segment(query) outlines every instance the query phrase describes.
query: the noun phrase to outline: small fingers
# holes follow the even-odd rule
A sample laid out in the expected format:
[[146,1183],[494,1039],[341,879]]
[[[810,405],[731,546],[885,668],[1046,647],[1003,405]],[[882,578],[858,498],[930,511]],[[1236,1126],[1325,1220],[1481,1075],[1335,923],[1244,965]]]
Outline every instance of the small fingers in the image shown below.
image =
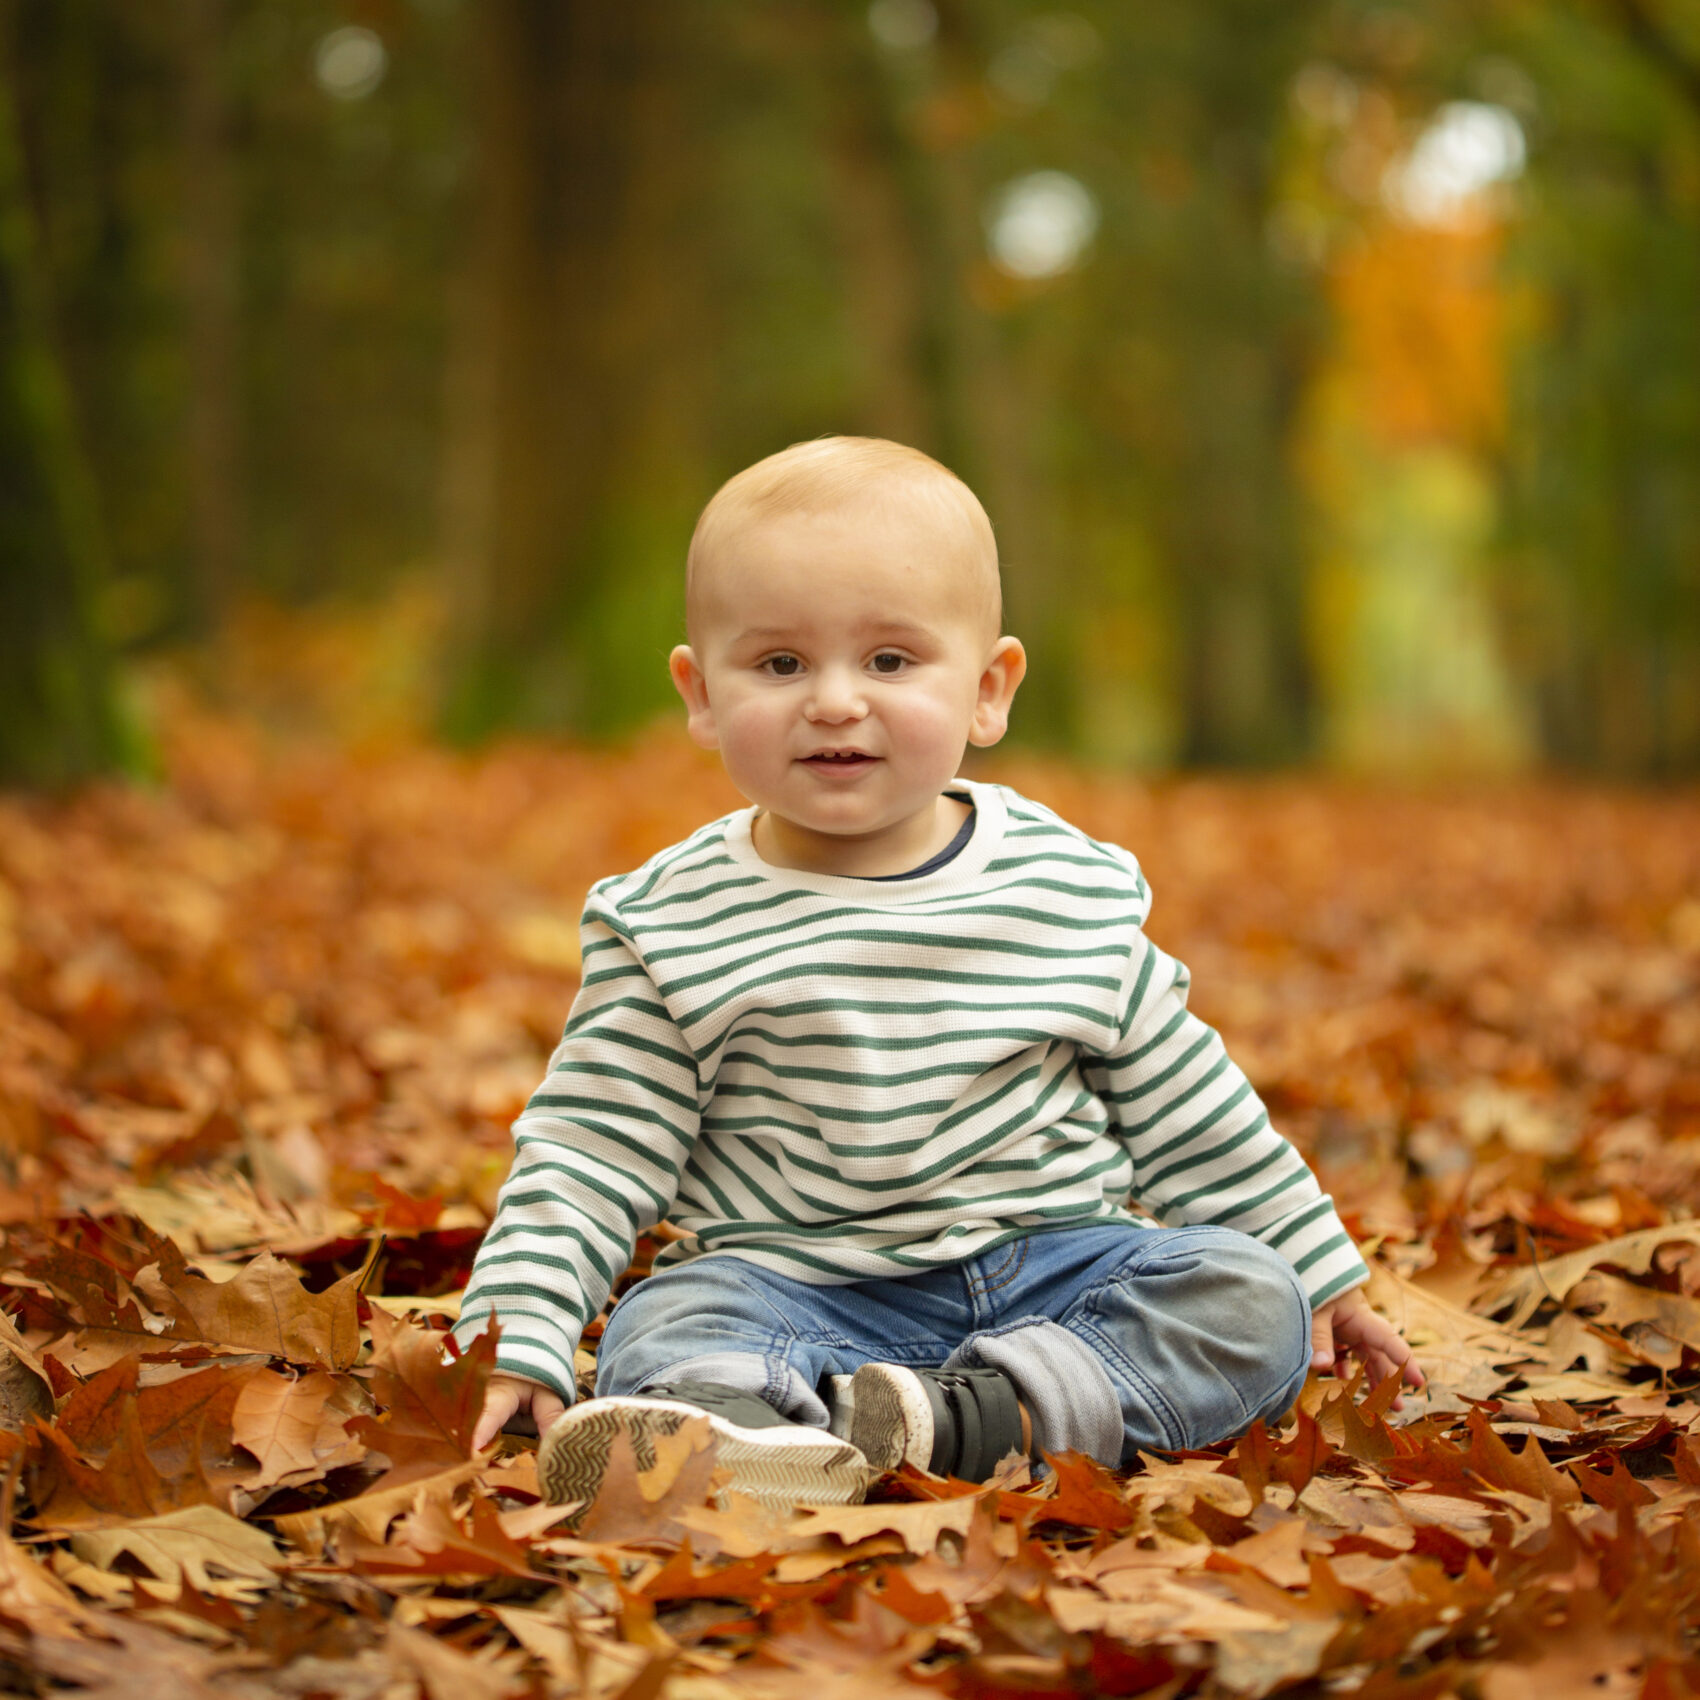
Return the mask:
[[1331,1316],[1326,1312],[1318,1312],[1313,1316],[1311,1367],[1320,1373],[1327,1373],[1331,1367],[1344,1357],[1343,1347],[1336,1347]]
[[518,1391],[510,1386],[493,1383],[488,1390],[484,1406],[474,1433],[473,1451],[480,1451],[493,1441],[506,1423],[519,1408],[520,1398]]

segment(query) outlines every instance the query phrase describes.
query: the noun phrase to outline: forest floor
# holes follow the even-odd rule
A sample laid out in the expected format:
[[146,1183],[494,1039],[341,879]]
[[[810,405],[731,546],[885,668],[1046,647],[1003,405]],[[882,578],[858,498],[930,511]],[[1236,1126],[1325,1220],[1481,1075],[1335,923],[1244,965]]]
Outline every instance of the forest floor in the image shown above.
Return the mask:
[[776,1517],[747,1502],[711,1503],[713,1450],[695,1433],[646,1473],[622,1466],[581,1515],[541,1503],[527,1443],[473,1457],[468,1440],[490,1364],[482,1345],[445,1369],[440,1341],[507,1164],[506,1127],[540,1073],[577,983],[576,910],[586,888],[737,803],[714,765],[669,736],[600,754],[519,742],[470,759],[415,745],[351,752],[271,743],[237,723],[179,715],[158,787],[0,800],[0,1446],[0,1688],[25,1692],[478,1700],[547,1692],[636,1700],[1034,1695],[1688,1696],[1700,1688],[1700,796],[1562,786],[1404,791],[1297,778],[1133,783],[1017,760],[988,769],[1139,854],[1156,894],[1151,934],[1193,967],[1195,998],[1322,1176],[1375,1264],[1374,1299],[1404,1326],[1431,1378],[1423,1398],[1317,1380],[1287,1425],[1202,1454],[1151,1456],[1119,1475],[1072,1457],[980,1487],[907,1473],[864,1506]]

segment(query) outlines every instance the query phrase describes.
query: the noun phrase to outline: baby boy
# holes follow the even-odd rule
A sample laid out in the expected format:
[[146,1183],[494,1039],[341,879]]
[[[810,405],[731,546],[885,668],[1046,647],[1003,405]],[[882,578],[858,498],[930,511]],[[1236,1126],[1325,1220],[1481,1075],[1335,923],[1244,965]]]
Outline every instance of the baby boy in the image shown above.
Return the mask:
[[[1207,1446],[1288,1408],[1310,1367],[1345,1369],[1347,1357],[1421,1385],[1408,1345],[1363,1299],[1367,1271],[1330,1203],[1210,1028],[1186,1010],[1187,970],[1145,936],[1149,894],[1134,858],[1004,787],[956,777],[966,747],[1000,740],[1026,663],[1002,623],[991,523],[968,488],[928,456],[885,441],[838,437],[793,446],[732,478],[703,511],[688,558],[686,644],[670,660],[694,740],[717,751],[748,806],[592,890],[583,916],[583,984],[547,1075],[515,1126],[515,1158],[456,1329],[463,1342],[497,1317],[501,1340],[478,1443],[527,1407],[543,1436],[539,1476],[552,1500],[593,1496],[621,1430],[646,1464],[657,1438],[706,1413],[734,1489],[811,1503],[859,1499],[873,1473],[905,1462],[979,1481],[1007,1454],[1079,1450],[1115,1467],[1139,1450]],[[597,1360],[597,1397],[574,1404],[573,1350],[644,1231],[666,1218],[682,1233],[611,1312]]]

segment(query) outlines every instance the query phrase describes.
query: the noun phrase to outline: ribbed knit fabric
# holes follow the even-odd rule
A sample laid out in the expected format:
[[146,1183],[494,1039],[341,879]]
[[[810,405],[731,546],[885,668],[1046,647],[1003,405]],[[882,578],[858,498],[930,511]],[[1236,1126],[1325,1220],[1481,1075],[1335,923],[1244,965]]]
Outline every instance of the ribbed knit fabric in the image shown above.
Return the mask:
[[888,1277],[965,1258],[1013,1238],[1084,1222],[1129,1218],[1128,1197],[1163,1222],[1227,1224],[1260,1238],[1294,1264],[1315,1304],[1367,1279],[1367,1270],[1304,1161],[1271,1127],[1261,1102],[1212,1029],[1186,1011],[1187,970],[1144,936],[1149,894],[1134,858],[1003,787],[955,781],[977,808],[973,839],[948,865],[913,881],[869,881],[771,867],[751,845],[752,810],[737,811],[590,893],[582,923],[584,979],[547,1076],[514,1126],[515,1160],[467,1290],[456,1332],[463,1343],[500,1316],[499,1366],[572,1396],[572,1349],[629,1259],[637,1234],[666,1217],[687,1234],[657,1264],[726,1252],[815,1284]]

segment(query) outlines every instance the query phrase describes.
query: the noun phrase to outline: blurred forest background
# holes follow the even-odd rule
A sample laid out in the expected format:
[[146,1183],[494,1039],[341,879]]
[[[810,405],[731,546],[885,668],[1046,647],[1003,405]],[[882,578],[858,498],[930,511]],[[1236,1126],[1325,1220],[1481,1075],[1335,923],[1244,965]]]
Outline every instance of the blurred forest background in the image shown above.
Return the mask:
[[834,430],[896,436],[940,455],[982,493],[1003,543],[1011,624],[1036,657],[1019,727],[1032,746],[1136,769],[1319,761],[1350,771],[1504,773],[1545,766],[1655,779],[1700,768],[1700,5],[1694,0],[1065,0],[645,0],[0,0],[0,777],[29,786],[146,760],[150,706],[166,676],[268,720],[359,739],[426,730],[464,742],[518,729],[610,736],[666,708],[665,650],[681,633],[680,563],[696,510],[730,472],[787,442]]

